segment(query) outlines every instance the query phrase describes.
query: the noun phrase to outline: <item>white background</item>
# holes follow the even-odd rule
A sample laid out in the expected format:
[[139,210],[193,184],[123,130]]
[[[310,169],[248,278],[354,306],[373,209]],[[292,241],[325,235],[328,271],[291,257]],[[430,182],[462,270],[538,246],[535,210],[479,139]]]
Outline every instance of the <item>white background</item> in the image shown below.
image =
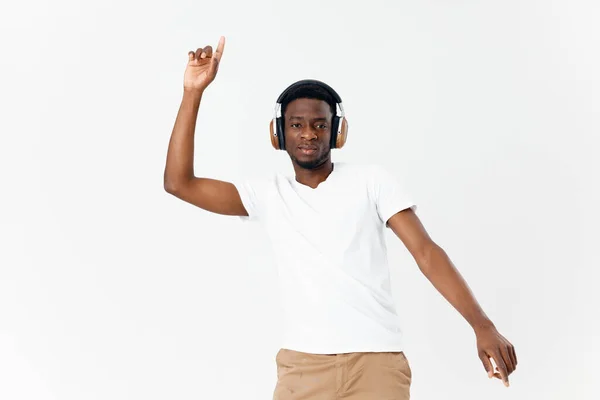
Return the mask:
[[447,251],[498,328],[515,345],[520,363],[507,390],[498,380],[489,381],[476,354],[474,335],[466,323],[423,277],[402,244],[390,232],[389,241],[394,294],[405,328],[406,352],[414,372],[412,399],[600,399],[599,378],[598,270],[600,87],[600,4],[595,1],[294,1],[162,1],[105,1],[5,2],[0,9],[1,72],[0,77],[0,400],[163,399],[270,399],[276,381],[274,356],[279,347],[280,325],[276,275],[268,241],[259,226],[208,213],[166,194],[162,179],[168,141],[180,101],[188,51],[228,38],[219,74],[203,98],[197,130],[196,175],[225,179],[291,169],[286,153],[271,151],[267,130],[276,97],[287,85],[299,79],[316,78],[331,84],[342,96],[351,128],[346,149],[334,152],[334,161],[379,162],[407,177],[419,205],[419,215],[434,239]]

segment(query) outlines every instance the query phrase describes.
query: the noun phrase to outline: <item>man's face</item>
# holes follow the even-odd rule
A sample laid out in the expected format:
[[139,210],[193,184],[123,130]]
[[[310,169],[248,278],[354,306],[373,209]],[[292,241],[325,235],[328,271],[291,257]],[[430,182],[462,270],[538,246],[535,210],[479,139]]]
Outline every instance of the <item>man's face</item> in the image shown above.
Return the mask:
[[290,102],[285,110],[284,127],[286,150],[294,163],[303,168],[308,169],[313,169],[320,166],[329,159],[330,155],[331,122],[333,117],[330,106],[326,101],[314,99],[305,99],[301,98]]

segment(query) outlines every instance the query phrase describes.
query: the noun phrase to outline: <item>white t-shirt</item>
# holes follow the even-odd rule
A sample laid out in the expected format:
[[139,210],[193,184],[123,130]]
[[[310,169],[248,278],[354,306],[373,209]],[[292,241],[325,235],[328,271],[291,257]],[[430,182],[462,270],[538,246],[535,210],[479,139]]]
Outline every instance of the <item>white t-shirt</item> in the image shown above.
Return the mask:
[[260,222],[266,230],[273,246],[279,277],[284,323],[282,348],[309,353],[326,354],[358,352],[403,351],[402,335],[390,288],[390,278],[384,233],[388,219],[398,212],[408,208],[416,208],[400,181],[381,166],[373,165],[359,165],[336,162],[332,173],[315,189],[297,182],[294,176],[276,175],[267,179],[239,181],[236,185],[249,216],[241,219]]

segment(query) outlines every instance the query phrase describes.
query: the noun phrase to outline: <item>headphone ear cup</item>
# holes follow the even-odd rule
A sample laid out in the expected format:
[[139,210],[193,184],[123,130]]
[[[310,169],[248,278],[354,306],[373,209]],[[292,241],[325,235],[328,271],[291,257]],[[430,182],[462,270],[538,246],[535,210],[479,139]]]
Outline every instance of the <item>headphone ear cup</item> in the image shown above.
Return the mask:
[[343,117],[339,123],[341,124],[341,125],[336,136],[336,144],[335,148],[342,148],[345,144],[347,139],[348,127],[348,123],[345,117]]
[[278,144],[278,149],[281,150],[285,150],[285,145],[284,128],[283,123],[284,125],[284,119],[283,117],[279,117],[277,118],[276,119],[276,124]]
[[338,134],[339,130],[340,118],[339,116],[333,116],[332,119],[331,135],[330,142],[330,148],[332,149],[337,148],[337,142]]
[[273,147],[275,150],[279,150],[279,141],[276,133],[274,130],[276,129],[275,122],[276,124],[275,119],[272,119],[270,123],[270,137],[271,143]]

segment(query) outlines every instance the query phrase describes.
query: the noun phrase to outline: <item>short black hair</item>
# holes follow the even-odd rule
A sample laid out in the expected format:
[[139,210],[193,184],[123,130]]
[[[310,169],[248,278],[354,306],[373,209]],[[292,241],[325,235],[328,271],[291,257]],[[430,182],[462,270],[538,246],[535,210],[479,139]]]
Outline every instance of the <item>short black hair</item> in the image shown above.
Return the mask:
[[287,106],[293,101],[301,98],[322,100],[329,104],[333,116],[337,114],[336,102],[334,98],[327,89],[313,83],[306,83],[308,84],[301,85],[293,89],[289,92],[286,95],[281,101],[281,116],[284,117]]

